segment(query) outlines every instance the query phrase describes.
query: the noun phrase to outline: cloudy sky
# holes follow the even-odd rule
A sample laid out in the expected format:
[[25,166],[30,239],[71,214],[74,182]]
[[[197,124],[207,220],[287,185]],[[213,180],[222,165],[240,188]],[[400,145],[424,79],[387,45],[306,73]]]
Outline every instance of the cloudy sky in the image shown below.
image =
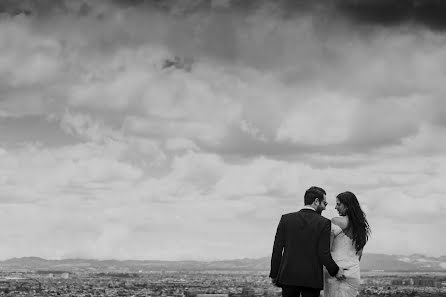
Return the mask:
[[105,259],[190,259],[207,260],[269,256],[280,215],[302,208],[304,190],[313,185],[323,186],[328,192],[327,218],[334,217],[335,195],[348,189],[356,194],[369,220],[373,233],[365,251],[371,253],[444,255],[446,240],[444,236],[446,203],[446,139],[446,33],[441,24],[414,9],[402,15],[391,9],[376,15],[369,9],[287,5],[287,1],[259,5],[214,0],[210,9],[200,1],[92,1],[70,0],[54,5],[54,1],[40,1],[40,7],[32,1],[5,1],[0,8],[0,231],[0,258],[36,256],[54,259],[79,257]]

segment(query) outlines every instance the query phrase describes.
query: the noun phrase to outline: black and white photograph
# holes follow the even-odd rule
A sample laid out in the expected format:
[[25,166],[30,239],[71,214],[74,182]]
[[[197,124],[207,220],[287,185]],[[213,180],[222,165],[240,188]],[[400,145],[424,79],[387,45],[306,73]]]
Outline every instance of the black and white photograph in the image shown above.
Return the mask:
[[374,297],[379,296],[446,297],[446,45],[446,1],[437,0],[0,0],[0,235],[0,296],[48,296],[81,297],[105,296],[152,297]]

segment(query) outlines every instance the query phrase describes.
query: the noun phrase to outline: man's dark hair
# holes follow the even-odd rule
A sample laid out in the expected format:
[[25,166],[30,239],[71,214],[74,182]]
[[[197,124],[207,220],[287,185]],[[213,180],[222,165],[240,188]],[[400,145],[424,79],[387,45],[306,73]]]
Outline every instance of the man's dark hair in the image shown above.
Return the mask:
[[326,191],[320,187],[312,186],[306,191],[304,197],[304,201],[305,205],[311,205],[315,200],[317,198],[321,201],[323,200],[323,196],[326,195]]

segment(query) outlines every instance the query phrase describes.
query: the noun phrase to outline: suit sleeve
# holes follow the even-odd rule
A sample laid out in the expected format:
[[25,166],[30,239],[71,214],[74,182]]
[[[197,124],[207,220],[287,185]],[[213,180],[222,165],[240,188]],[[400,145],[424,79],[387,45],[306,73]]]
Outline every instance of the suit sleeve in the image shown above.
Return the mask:
[[322,263],[327,269],[327,270],[331,276],[335,276],[337,273],[339,269],[338,265],[334,261],[331,256],[330,249],[330,239],[331,227],[331,223],[332,222],[328,221],[324,224],[319,240],[318,247],[318,254],[320,259]]
[[285,245],[285,228],[284,217],[282,216],[277,228],[273,248],[271,260],[271,268],[270,272],[269,277],[274,278],[276,278],[278,274],[282,257],[282,252]]

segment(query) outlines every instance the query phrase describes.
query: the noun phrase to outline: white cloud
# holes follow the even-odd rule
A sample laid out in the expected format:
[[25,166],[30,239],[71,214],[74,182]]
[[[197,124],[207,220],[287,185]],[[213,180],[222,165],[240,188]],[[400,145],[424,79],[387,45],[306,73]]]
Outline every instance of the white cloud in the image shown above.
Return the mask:
[[253,124],[246,120],[242,120],[240,124],[241,129],[244,133],[245,132],[254,138],[264,142],[268,141],[267,140],[266,136],[256,127]]
[[[89,114],[75,113],[65,111],[65,113],[61,116],[60,121],[60,125],[62,129],[68,133],[80,136],[89,140],[100,141],[109,138],[118,138],[120,135],[105,125],[104,122],[93,118]],[[57,120],[57,118],[53,118],[52,120]]]
[[62,70],[63,62],[60,58],[61,50],[61,46],[57,41],[40,34],[37,35],[29,30],[29,26],[33,23],[24,17],[17,17],[7,21],[2,20],[0,44],[2,44],[2,53],[0,57],[0,75],[5,83],[13,87],[24,87],[40,83],[46,83],[52,81],[58,74]]
[[199,147],[191,140],[186,138],[169,138],[171,139],[167,139],[165,145],[168,150],[173,151],[184,151],[182,150],[191,151],[198,151]]
[[[374,252],[392,254],[398,254],[407,255],[415,253],[429,255],[441,255],[445,252],[441,248],[442,244],[438,240],[438,234],[440,234],[444,228],[444,224],[436,225],[430,225],[428,229],[422,225],[409,225],[405,223],[400,223],[397,221],[392,219],[370,220],[372,228],[372,236],[368,244],[365,249],[365,252]],[[433,246],[432,242],[437,242]]]
[[[36,202],[51,201],[57,197],[62,196],[65,191],[72,192],[80,191],[86,193],[86,197],[94,197],[94,187],[111,187],[115,184],[126,183],[130,186],[132,182],[138,180],[143,174],[140,169],[119,160],[120,148],[116,148],[113,143],[103,146],[87,143],[69,147],[64,147],[57,149],[47,149],[33,145],[25,147],[18,151],[9,152],[1,155],[0,160],[2,166],[1,173],[6,179],[2,186],[3,190],[1,197],[9,203],[32,200]],[[92,187],[91,191],[87,190]]]
[[303,100],[294,106],[289,116],[285,118],[277,132],[277,138],[279,141],[290,140],[294,142],[315,145],[337,144],[342,143],[348,140],[352,130],[352,126],[357,108],[357,100],[342,98],[328,94],[322,94],[318,95],[314,95],[307,99]]
[[[432,197],[432,193],[444,193],[444,186],[438,183],[442,177],[435,171],[425,172],[425,160],[414,160],[408,168],[404,159],[394,161],[385,159],[374,165],[359,167],[354,170],[342,168],[312,168],[303,163],[292,163],[261,158],[241,163],[230,163],[217,155],[190,152],[174,158],[168,171],[159,177],[144,176],[142,170],[119,161],[124,147],[112,144],[102,145],[90,143],[52,151],[33,146],[24,149],[14,159],[8,150],[1,156],[2,182],[4,210],[11,213],[4,219],[19,223],[20,217],[14,214],[20,202],[25,209],[38,209],[41,214],[51,211],[56,213],[50,220],[39,221],[31,210],[30,217],[42,230],[37,232],[39,238],[52,243],[53,249],[47,250],[44,243],[32,236],[21,239],[21,243],[36,239],[34,253],[48,257],[74,255],[105,258],[155,258],[162,254],[167,259],[213,257],[265,256],[269,253],[276,225],[281,213],[297,210],[303,203],[303,191],[311,185],[321,185],[328,190],[329,209],[334,207],[334,195],[347,189],[356,193],[367,214],[374,233],[367,251],[384,252],[424,251],[438,254],[438,249],[416,243],[419,231],[429,243],[440,227],[432,228],[433,220],[445,206],[440,194]],[[401,238],[394,235],[392,219],[398,227],[406,224],[407,247],[400,247]],[[71,232],[72,239],[62,236],[52,237],[54,225]],[[245,233],[256,234],[257,239],[240,247],[232,242],[245,242]],[[174,234],[185,250],[176,253],[169,234]],[[24,230],[18,225],[8,233],[12,238]],[[218,234],[201,239],[212,230],[219,230]],[[77,227],[72,222],[85,219],[86,223]],[[13,255],[14,251],[4,248],[5,255]],[[153,240],[159,243],[156,247],[148,248]],[[7,200],[8,193],[14,193],[14,200]],[[146,235],[135,244],[135,238],[141,238],[141,232]],[[219,253],[204,253],[210,248]],[[390,174],[393,180],[386,184]],[[333,211],[327,211],[328,215],[335,215]],[[195,245],[197,240],[203,243],[199,246]],[[393,187],[393,183],[398,185],[398,191]],[[387,243],[385,248],[381,247],[383,241]],[[41,231],[47,227],[50,233]],[[27,255],[24,248],[20,253]],[[70,245],[73,239],[77,244]]]
[[[131,8],[121,10],[101,1],[89,16],[39,18],[2,16],[0,30],[2,49],[0,56],[0,117],[6,119],[0,152],[1,225],[6,227],[7,244],[1,247],[3,257],[32,255],[50,257],[78,256],[109,258],[216,258],[266,256],[270,252],[275,228],[281,213],[297,210],[302,205],[304,189],[316,184],[327,189],[329,204],[328,217],[335,215],[334,195],[347,189],[356,193],[367,214],[374,232],[366,251],[396,253],[441,253],[442,214],[446,208],[444,201],[445,144],[444,97],[444,35],[415,28],[404,30],[363,28],[363,33],[342,23],[325,25],[316,18],[304,17],[283,19],[267,10],[255,15],[216,14],[169,18],[162,14]],[[8,136],[22,132],[26,114],[36,114],[60,125],[62,131],[73,136],[68,145],[48,145],[48,135],[36,135],[25,144],[12,142]],[[182,59],[193,57],[190,71],[179,66],[163,69],[163,62],[176,56]],[[12,117],[16,126],[7,126]]]

